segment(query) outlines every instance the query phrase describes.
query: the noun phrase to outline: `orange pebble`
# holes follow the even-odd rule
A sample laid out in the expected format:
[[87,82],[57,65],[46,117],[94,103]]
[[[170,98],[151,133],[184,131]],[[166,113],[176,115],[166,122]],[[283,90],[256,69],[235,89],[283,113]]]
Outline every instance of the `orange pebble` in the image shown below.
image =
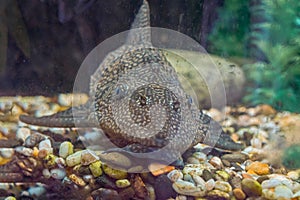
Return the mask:
[[253,175],[258,175],[251,169],[247,171],[247,173]]
[[175,169],[175,167],[173,166],[166,166],[157,170],[151,171],[152,175],[157,176],[161,175],[162,174],[167,173]]
[[252,163],[246,167],[247,172],[250,171],[250,170],[259,175],[266,175],[270,173],[269,165],[265,163],[261,163],[261,162],[256,161]]
[[33,157],[38,158],[39,151],[37,147],[34,147],[33,150],[33,154],[32,152]]
[[253,178],[250,174],[244,173],[242,175],[243,179],[244,179],[248,178],[253,179]]

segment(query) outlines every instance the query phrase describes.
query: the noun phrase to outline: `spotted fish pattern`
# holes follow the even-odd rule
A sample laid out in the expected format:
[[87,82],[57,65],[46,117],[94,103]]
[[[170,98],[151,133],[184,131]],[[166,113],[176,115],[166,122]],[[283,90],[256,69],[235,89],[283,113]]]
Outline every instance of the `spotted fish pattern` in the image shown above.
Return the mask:
[[[108,54],[102,62],[91,78],[90,87],[90,99],[87,104],[52,115],[38,118],[31,116],[20,116],[20,120],[26,123],[42,126],[53,127],[74,127],[76,121],[76,126],[99,126],[114,145],[132,152],[148,152],[169,145],[175,150],[187,145],[193,146],[199,143],[203,143],[227,150],[240,150],[244,145],[234,142],[229,135],[224,133],[221,126],[210,117],[199,110],[182,88],[175,70],[167,60],[161,50],[153,47],[151,43],[150,18],[148,1],[143,0],[143,3],[133,23],[126,42],[123,46]],[[146,130],[158,130],[155,134],[151,134]],[[132,134],[130,130],[134,130],[138,130]],[[129,102],[126,106],[123,102]],[[132,128],[128,131],[126,127]],[[162,125],[156,128],[157,124]]]

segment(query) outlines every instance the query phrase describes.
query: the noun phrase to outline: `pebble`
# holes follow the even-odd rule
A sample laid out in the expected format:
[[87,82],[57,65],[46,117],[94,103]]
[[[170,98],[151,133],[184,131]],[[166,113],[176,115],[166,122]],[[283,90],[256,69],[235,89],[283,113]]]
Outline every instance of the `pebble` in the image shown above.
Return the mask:
[[29,157],[30,156],[32,156],[33,152],[34,151],[30,148],[25,147],[21,146],[19,146],[15,148],[15,152],[16,152]]
[[4,158],[12,158],[14,154],[14,149],[12,148],[0,148],[0,155]]
[[236,187],[233,191],[233,193],[237,200],[244,200],[246,197],[245,193],[241,190],[243,189],[237,188]]
[[59,152],[59,156],[63,158],[65,158],[70,155],[73,154],[73,144],[71,142],[67,141],[63,142],[60,145]]
[[294,181],[299,179],[299,171],[291,171],[287,173],[287,175],[290,179],[294,180]]
[[41,186],[36,186],[38,187],[30,187],[28,190],[29,195],[34,197],[38,197],[42,195],[42,194],[46,192],[46,189],[45,188]]
[[221,157],[222,160],[226,160],[230,162],[235,162],[242,163],[248,159],[249,157],[249,156],[243,153],[234,153],[230,154],[226,154]]
[[117,191],[112,189],[102,188],[98,188],[100,189],[94,190],[91,194],[91,195],[93,198],[95,200],[99,199],[104,200],[121,200]]
[[261,139],[257,138],[252,138],[250,141],[251,146],[255,148],[260,149],[262,148],[262,143]]
[[69,179],[77,185],[82,187],[86,185],[85,181],[80,177],[75,174],[72,174],[68,176]]
[[[163,174],[163,175],[158,176],[153,184],[155,193],[155,197],[156,196],[158,200],[165,200],[169,198],[174,198],[178,195],[177,194],[174,190],[172,186],[172,182],[170,180],[167,176],[168,175]],[[177,179],[180,180],[182,179]]]
[[209,160],[209,163],[213,166],[218,169],[221,169],[223,166],[221,159],[218,157],[215,156],[213,157]]
[[206,181],[207,181],[213,178],[213,174],[209,171],[210,170],[204,169],[202,174],[202,178]]
[[56,157],[55,159],[55,163],[59,166],[57,167],[64,168],[66,166],[66,162],[63,158],[59,157]]
[[116,186],[119,188],[125,188],[130,186],[131,184],[129,180],[127,179],[121,179],[116,181]]
[[291,199],[293,197],[293,193],[290,188],[287,188],[289,187],[282,185],[278,185],[280,186],[275,187],[275,192],[274,190],[275,198],[278,199]]
[[99,158],[93,151],[92,151],[88,149],[86,150],[84,150],[81,154],[81,164],[84,165],[88,165],[100,159]]
[[266,189],[273,188],[279,185],[285,185],[289,187],[290,188],[294,187],[293,186],[293,185],[292,181],[284,177],[274,177],[276,178],[272,178],[268,180],[263,181],[261,185],[263,189]]
[[66,162],[67,166],[72,167],[81,163],[81,155],[83,151],[83,150],[79,151],[78,151],[70,155],[66,158]]
[[[122,200],[129,200],[134,199],[135,192],[133,188],[132,187],[128,187],[120,191],[119,192],[119,198]],[[152,200],[155,200],[155,196],[154,199]],[[151,200],[153,199],[148,199]]]
[[243,179],[241,183],[242,189],[245,193],[246,195],[250,197],[255,196],[260,196],[262,193],[262,187],[259,182],[256,182],[258,181],[252,179],[246,178],[247,179]]
[[31,132],[32,131],[28,128],[22,127],[18,129],[16,133],[16,139],[21,141],[24,142],[25,142],[26,138],[30,136]]
[[17,199],[13,196],[9,196],[4,199],[5,200],[15,200]]
[[206,199],[210,199],[221,200],[228,200],[230,199],[230,195],[228,193],[218,190],[211,190],[213,191],[209,191],[206,195]]
[[46,169],[43,169],[42,173],[45,178],[50,178],[51,177],[51,173],[50,173],[49,169],[45,168]]
[[55,179],[63,179],[66,175],[66,171],[64,169],[60,168],[54,168],[56,169],[51,169],[50,174],[51,174],[51,178],[52,177]]
[[102,165],[101,161],[97,161],[92,163],[89,165],[89,168],[91,172],[94,177],[98,177],[102,175],[103,173],[101,166]]
[[228,182],[222,181],[216,181],[215,184],[215,189],[217,189],[227,193],[230,193],[232,191],[232,187],[231,186]]
[[46,140],[42,140],[39,144],[39,145],[38,149],[41,150],[45,150],[49,153],[53,153],[53,149],[51,145],[51,141],[48,139],[44,139]]
[[173,170],[167,174],[167,177],[173,182],[175,182],[180,179],[183,179],[183,175],[181,171],[176,169],[174,170]]
[[216,170],[215,177],[216,180],[224,181],[228,181],[230,177],[230,176],[226,171],[222,170],[218,170],[217,172]]
[[215,183],[214,179],[209,179],[207,182],[206,180],[205,187],[207,191],[213,190],[214,186],[215,188]]
[[32,134],[26,138],[25,141],[24,145],[27,147],[33,147],[35,146],[40,142],[45,139],[46,139],[46,136],[43,135],[37,132],[32,132],[34,133],[30,133]]
[[204,190],[205,190],[205,186],[206,182],[203,180],[204,179],[199,176],[194,174],[193,173],[192,177],[197,187],[199,187]]
[[269,165],[265,163],[261,163],[261,162],[256,161],[250,164],[251,165],[246,166],[246,170],[248,171],[252,171],[256,174],[261,175],[266,175],[270,173]]
[[102,168],[105,174],[106,174],[110,177],[116,179],[123,179],[127,178],[127,172],[115,169],[112,168],[105,164],[106,165],[102,165]]
[[196,158],[200,163],[205,162],[207,159],[207,155],[205,153],[201,152],[197,152],[193,153],[192,157]]
[[187,181],[179,180],[172,184],[173,189],[178,193],[183,195],[194,196],[201,197],[205,196],[206,191],[201,188],[202,187],[197,187],[192,183]]
[[136,196],[142,199],[146,199],[147,195],[148,197],[148,192],[145,184],[142,179],[139,175],[135,175],[133,179],[132,180],[132,186],[135,192]]

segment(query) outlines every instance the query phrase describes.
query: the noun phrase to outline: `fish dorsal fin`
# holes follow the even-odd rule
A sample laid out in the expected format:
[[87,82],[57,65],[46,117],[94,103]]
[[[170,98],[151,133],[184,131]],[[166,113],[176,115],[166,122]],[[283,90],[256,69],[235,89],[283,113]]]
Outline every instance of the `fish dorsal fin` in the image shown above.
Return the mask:
[[127,45],[139,45],[148,46],[146,45],[152,46],[151,41],[150,19],[150,11],[148,2],[145,0],[143,0],[143,3],[140,8],[131,26],[126,42]]

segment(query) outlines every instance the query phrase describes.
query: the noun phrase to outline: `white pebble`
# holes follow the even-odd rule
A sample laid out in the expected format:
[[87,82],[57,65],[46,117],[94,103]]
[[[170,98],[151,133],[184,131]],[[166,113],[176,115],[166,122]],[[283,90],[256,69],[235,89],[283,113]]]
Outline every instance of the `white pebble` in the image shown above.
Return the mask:
[[57,167],[64,168],[66,165],[66,163],[64,159],[60,157],[56,157],[55,159],[55,163],[59,166]]
[[196,184],[196,186],[201,188],[201,189],[205,190],[205,182],[202,177],[198,176],[199,175],[192,174],[192,177],[194,181]]
[[75,153],[70,155],[66,158],[66,162],[69,167],[72,167],[81,163],[81,155],[83,151],[84,150],[76,152]]
[[167,177],[173,182],[175,182],[180,179],[183,179],[183,175],[181,171],[179,170],[175,170],[177,169],[173,170],[167,174]]
[[42,173],[45,178],[50,178],[51,177],[51,173],[50,173],[49,169],[45,168],[46,169],[43,169]]
[[200,187],[196,187],[193,183],[187,181],[179,180],[172,184],[173,189],[178,193],[184,195],[192,196],[203,197],[205,195],[206,191],[201,189]]
[[211,158],[209,162],[210,164],[214,166],[214,167],[218,169],[222,168],[223,165],[221,159],[218,157],[215,156]]
[[63,179],[66,175],[66,173],[64,169],[58,168],[54,168],[56,169],[53,169],[49,172],[51,172],[51,177],[53,177],[55,179]]
[[258,138],[254,138],[256,137],[253,138],[250,140],[251,146],[255,148],[260,149],[262,148],[262,141]]
[[26,139],[29,135],[30,137],[31,131],[29,128],[22,127],[18,129],[16,133],[16,139],[21,141],[24,142],[25,142]]
[[51,143],[52,142],[48,139],[44,139],[46,140],[42,140],[39,144],[39,150],[45,150],[49,153],[53,153],[53,149]]
[[192,156],[199,160],[200,162],[204,162],[208,159],[207,158],[206,154],[205,154],[201,152],[195,152]]
[[299,179],[299,172],[297,171],[291,171],[287,173],[287,175],[290,179],[295,180]]
[[63,158],[65,158],[70,155],[73,154],[73,144],[71,142],[67,141],[63,142],[62,142],[60,146],[59,152],[59,156]]
[[19,146],[15,148],[15,150],[16,152],[26,156],[32,156],[33,150],[30,148],[25,147],[21,146]]
[[30,187],[28,190],[28,194],[29,192],[30,196],[37,197],[41,196],[45,191],[46,193],[46,189],[45,188],[41,186],[36,186],[38,187]]
[[215,182],[214,179],[209,179],[205,184],[206,190],[209,190],[207,191],[213,190],[215,186]]
[[14,149],[12,148],[0,148],[0,155],[5,158],[12,158],[14,154]]
[[275,198],[278,199],[291,199],[293,196],[293,192],[287,187],[283,185],[278,185],[280,186],[275,187],[275,192],[274,190]]

